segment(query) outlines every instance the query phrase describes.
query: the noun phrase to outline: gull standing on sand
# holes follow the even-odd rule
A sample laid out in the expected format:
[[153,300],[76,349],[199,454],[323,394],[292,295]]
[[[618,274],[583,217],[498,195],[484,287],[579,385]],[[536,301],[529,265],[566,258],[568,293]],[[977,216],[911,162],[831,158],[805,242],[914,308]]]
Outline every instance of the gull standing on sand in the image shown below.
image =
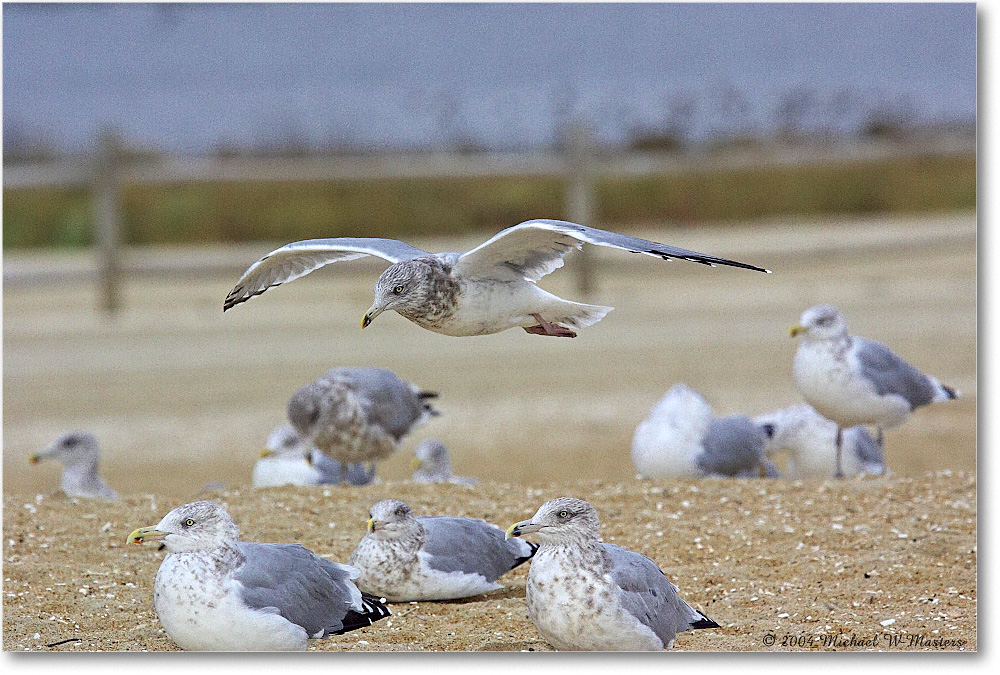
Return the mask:
[[54,459],[60,461],[64,467],[60,481],[60,488],[68,497],[81,498],[93,498],[115,500],[119,496],[98,474],[100,452],[98,440],[92,433],[85,431],[74,431],[62,435],[53,442],[43,452],[32,454],[28,460],[34,464],[46,459]]
[[850,334],[845,319],[837,309],[830,305],[817,305],[803,311],[799,323],[789,329],[791,337],[803,336],[794,357],[793,372],[798,389],[808,403],[819,413],[838,424],[836,439],[836,478],[843,478],[842,454],[843,428],[861,424],[875,425],[878,431],[876,444],[882,448],[883,429],[900,425],[915,408],[934,402],[955,399],[960,393],[908,364],[883,344]]
[[389,370],[374,368],[341,368],[328,370],[323,376],[299,389],[290,399],[287,407],[288,419],[304,442],[319,449],[340,463],[342,475],[347,472],[345,467],[362,462],[371,462],[370,473],[374,475],[374,462],[390,457],[402,438],[429,418],[440,414],[427,401],[437,397],[437,393],[423,391],[416,386],[402,380]]
[[414,516],[412,509],[402,501],[390,499],[372,505],[367,533],[349,559],[350,564],[361,569],[358,586],[368,592],[375,593],[393,602],[447,600],[475,596],[503,587],[496,581],[499,577],[530,559],[538,546],[522,541],[507,541],[502,529],[481,519],[445,516]]
[[[770,457],[787,450],[788,458],[785,468],[785,476],[790,479],[814,479],[835,477],[837,469],[836,456],[836,440],[838,425],[815,411],[811,406],[803,404],[772,411],[756,417],[753,421],[761,427],[768,438],[764,450]],[[885,464],[882,449],[863,424],[843,429],[842,440],[841,471],[845,476],[864,475],[884,475],[891,472]]]
[[453,474],[449,454],[443,443],[436,439],[428,439],[421,442],[415,449],[413,481],[420,483],[435,483],[474,484],[478,482],[476,478],[471,477],[457,476]]
[[342,474],[347,483],[353,485],[366,485],[372,482],[375,476],[374,467],[366,468],[363,463],[352,464],[342,471],[340,463],[313,447],[306,445],[291,425],[284,425],[275,429],[268,438],[266,445],[254,467],[252,475],[252,485],[259,488],[287,486],[302,486],[340,483]]
[[376,281],[374,302],[360,324],[365,329],[382,311],[393,310],[427,330],[450,336],[486,335],[521,326],[527,333],[575,338],[574,328],[589,326],[603,318],[613,308],[567,301],[541,289],[534,282],[564,265],[563,256],[587,243],[663,258],[677,258],[713,266],[720,264],[765,272],[764,268],[560,220],[531,220],[506,229],[468,252],[430,253],[393,239],[367,238],[314,239],[290,243],[266,255],[248,268],[224,301],[224,311],[279,284],[294,280],[330,263],[359,258],[369,254],[393,263]]
[[127,542],[140,544],[149,539],[162,539],[167,551],[154,581],[154,606],[167,635],[183,650],[214,651],[258,651],[305,650],[308,640],[360,629],[391,614],[378,598],[362,593],[351,580],[358,577],[358,569],[323,559],[300,545],[238,542],[238,529],[223,506],[207,500],[186,504],[169,512],[156,526],[133,530]]
[[647,418],[638,425],[633,435],[632,450],[633,465],[642,478],[677,478],[726,477],[746,478],[779,476],[777,468],[766,459],[764,450],[767,438],[761,428],[744,415],[734,415],[721,418],[715,417],[709,404],[701,394],[681,382],[674,385],[654,407]]
[[562,496],[543,504],[531,519],[511,525],[507,532],[509,538],[535,533],[541,543],[530,566],[526,589],[527,613],[543,638],[558,650],[641,651],[672,649],[677,632],[718,627],[717,623],[689,605],[678,594],[678,589],[650,558],[618,546],[600,541],[598,514],[588,502]]

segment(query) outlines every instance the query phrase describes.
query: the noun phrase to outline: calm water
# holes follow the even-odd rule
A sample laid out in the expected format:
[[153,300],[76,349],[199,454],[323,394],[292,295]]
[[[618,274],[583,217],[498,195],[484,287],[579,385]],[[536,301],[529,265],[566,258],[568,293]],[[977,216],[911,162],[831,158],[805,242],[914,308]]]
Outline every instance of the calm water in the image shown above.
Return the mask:
[[165,150],[202,151],[229,145],[251,147],[272,144],[393,146],[471,143],[493,147],[519,147],[552,143],[570,118],[588,120],[606,142],[621,142],[640,129],[667,131],[692,141],[728,134],[765,133],[781,128],[853,132],[873,113],[894,114],[915,122],[974,121],[976,110],[976,12],[974,4],[907,5],[517,4],[33,5],[3,4],[3,93],[4,141],[8,149],[40,142],[66,151],[88,148],[99,125],[115,124],[132,140]]

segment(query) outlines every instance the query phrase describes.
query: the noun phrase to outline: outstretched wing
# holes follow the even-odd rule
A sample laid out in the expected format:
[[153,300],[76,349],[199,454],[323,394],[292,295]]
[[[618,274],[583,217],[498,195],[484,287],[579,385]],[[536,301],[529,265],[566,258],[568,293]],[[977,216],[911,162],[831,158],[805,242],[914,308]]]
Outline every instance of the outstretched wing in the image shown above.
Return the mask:
[[712,256],[639,238],[559,220],[531,220],[506,229],[479,246],[458,257],[453,273],[470,278],[526,279],[534,282],[563,265],[563,257],[571,250],[581,248],[584,242],[668,259],[676,258],[713,266],[721,264],[765,272],[770,270],[739,262]]
[[368,255],[379,257],[393,263],[432,254],[394,239],[370,238],[330,238],[307,240],[290,243],[267,254],[248,268],[225,299],[223,309],[225,311],[236,305],[264,292],[270,288],[298,278],[330,263],[355,259]]

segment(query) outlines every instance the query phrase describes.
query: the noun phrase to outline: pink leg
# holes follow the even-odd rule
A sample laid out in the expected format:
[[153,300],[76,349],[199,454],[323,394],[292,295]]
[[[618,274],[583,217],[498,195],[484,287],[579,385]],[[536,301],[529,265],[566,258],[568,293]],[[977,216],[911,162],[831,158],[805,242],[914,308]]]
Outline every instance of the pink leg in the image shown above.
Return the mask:
[[545,321],[539,314],[535,313],[530,315],[540,323],[536,326],[524,327],[525,331],[531,334],[545,335],[561,337],[567,337],[572,338],[578,335],[570,329],[563,326]]

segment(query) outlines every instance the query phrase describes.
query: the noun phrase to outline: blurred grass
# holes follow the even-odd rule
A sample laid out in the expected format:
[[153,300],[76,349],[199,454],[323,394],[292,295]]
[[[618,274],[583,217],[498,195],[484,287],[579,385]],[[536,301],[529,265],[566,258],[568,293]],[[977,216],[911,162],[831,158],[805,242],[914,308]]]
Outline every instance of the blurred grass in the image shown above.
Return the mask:
[[[122,216],[127,244],[200,243],[306,239],[311,237],[443,235],[479,230],[492,232],[533,217],[565,217],[562,180],[552,177],[505,177],[497,178],[368,180],[279,183],[218,183],[128,187],[123,190]],[[975,209],[976,205],[976,157],[970,155],[954,157],[918,156],[852,164],[798,166],[703,172],[635,178],[606,178],[597,182],[598,217],[601,223],[667,221],[688,224],[782,216],[905,214]],[[88,246],[91,242],[91,211],[85,189],[47,189],[3,190],[3,245],[8,248]]]

